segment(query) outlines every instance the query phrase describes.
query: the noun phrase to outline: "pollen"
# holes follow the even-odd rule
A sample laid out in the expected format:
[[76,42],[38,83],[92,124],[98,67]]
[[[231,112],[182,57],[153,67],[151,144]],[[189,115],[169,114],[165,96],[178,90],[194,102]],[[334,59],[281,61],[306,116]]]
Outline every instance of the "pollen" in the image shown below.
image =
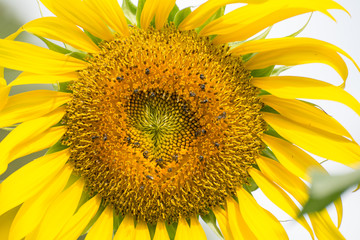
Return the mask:
[[101,52],[88,57],[88,68],[79,72],[80,78],[69,85],[73,97],[67,108],[65,119],[67,130],[62,142],[72,150],[70,160],[74,166],[75,172],[85,178],[88,191],[93,195],[97,194],[102,197],[104,204],[110,204],[120,215],[131,214],[137,218],[152,223],[159,221],[177,222],[180,217],[188,217],[206,213],[215,206],[224,205],[226,197],[234,195],[236,189],[247,182],[249,178],[247,171],[255,163],[255,159],[263,148],[263,144],[260,139],[266,125],[261,115],[260,111],[263,106],[258,96],[258,89],[250,84],[251,77],[249,72],[244,68],[241,57],[230,56],[227,45],[213,45],[208,37],[199,37],[195,31],[179,31],[173,26],[166,26],[163,30],[131,28],[131,35],[127,37],[117,36],[116,40],[100,43]]

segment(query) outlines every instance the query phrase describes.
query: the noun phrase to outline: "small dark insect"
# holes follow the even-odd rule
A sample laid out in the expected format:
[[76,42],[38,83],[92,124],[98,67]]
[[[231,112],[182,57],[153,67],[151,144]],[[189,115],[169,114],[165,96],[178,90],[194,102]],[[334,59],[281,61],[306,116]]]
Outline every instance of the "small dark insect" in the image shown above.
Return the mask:
[[208,102],[208,99],[205,99],[203,100],[199,103],[203,103],[204,104]]
[[129,142],[131,142],[131,137],[127,137],[126,140]]
[[142,191],[143,189],[144,191],[145,186],[143,185],[141,185],[139,189]]
[[106,141],[108,138],[107,134],[104,134],[103,137],[103,141]]
[[138,142],[136,142],[134,143],[135,147],[140,147],[140,143]]
[[145,70],[145,74],[148,74],[146,75],[150,74],[150,69],[146,68]]
[[144,152],[143,153],[144,158],[148,158],[148,151],[146,151]]
[[190,96],[191,97],[195,97],[197,95],[193,92],[191,90],[189,94]]
[[173,158],[177,163],[178,160],[178,155],[174,155]]
[[98,136],[92,136],[91,139],[94,140],[100,137]]
[[200,88],[203,90],[205,90],[205,84],[199,84]]
[[134,92],[135,94],[139,92],[139,89],[135,89]]
[[119,76],[115,78],[117,79],[115,80],[121,81],[125,79],[121,76],[122,77]]
[[215,147],[219,147],[220,145],[220,144],[216,142],[214,143]]
[[151,97],[154,97],[155,95],[154,91],[153,93],[152,91],[150,94]]
[[151,180],[155,179],[151,176],[150,175],[146,175],[146,179],[147,178]]
[[156,160],[157,164],[158,163],[163,161],[163,159],[161,158],[157,159]]
[[202,161],[204,160],[204,157],[203,156],[199,156],[199,160]]
[[135,27],[133,25],[129,24],[128,26],[132,28]]
[[205,78],[206,77],[202,74],[200,74],[200,79],[204,80]]
[[221,119],[225,119],[226,117],[226,112],[223,112],[222,114],[218,116],[219,121]]
[[205,134],[208,132],[204,129],[202,129],[202,133]]
[[168,172],[172,172],[173,169],[172,168],[168,168]]

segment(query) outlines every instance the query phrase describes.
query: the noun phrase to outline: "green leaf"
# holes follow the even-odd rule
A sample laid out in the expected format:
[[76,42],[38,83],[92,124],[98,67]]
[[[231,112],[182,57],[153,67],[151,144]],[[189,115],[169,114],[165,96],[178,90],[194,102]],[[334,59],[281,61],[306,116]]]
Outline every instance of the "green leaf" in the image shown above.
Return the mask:
[[156,225],[154,224],[148,224],[150,223],[147,224],[149,231],[150,235],[150,239],[153,239],[155,234],[156,229]]
[[[254,178],[248,178],[249,184],[243,184],[243,188],[250,193],[258,189],[258,185],[256,183],[253,179]],[[256,166],[255,168],[259,170],[259,168],[256,164],[255,166]]]
[[141,15],[142,11],[145,4],[145,1],[147,0],[139,0],[138,3],[138,5],[136,13],[136,19],[137,25],[140,29],[141,25],[140,23]]
[[175,5],[170,13],[168,17],[168,23],[173,22],[174,22],[175,16],[179,11],[179,7],[175,4]]
[[272,151],[267,147],[261,152],[261,156],[262,155],[266,157],[270,158],[276,161],[278,161],[278,160]]
[[201,217],[204,221],[210,228],[220,239],[224,240],[224,236],[222,235],[221,231],[218,227],[216,223],[216,217],[214,213],[210,210],[209,209],[209,214],[205,215],[206,216],[201,216]]
[[57,45],[58,44],[53,43],[50,41],[40,36],[36,36],[40,39],[45,43],[50,50],[60,53],[65,54],[70,54],[73,52],[67,49]]
[[225,10],[225,6],[222,7],[215,12],[203,25],[196,29],[197,32],[199,32],[207,25],[211,22],[219,18],[224,15]]
[[174,240],[175,238],[176,231],[177,227],[177,223],[170,223],[172,224],[165,223],[166,228],[169,236],[170,240]]
[[300,29],[294,33],[286,37],[295,37],[297,36],[306,28],[310,21],[312,17],[313,13],[314,12],[312,12],[308,20],[304,26]]
[[269,66],[269,67],[262,69],[258,69],[251,71],[251,75],[254,77],[266,77],[270,76],[273,71],[275,66]]
[[191,13],[191,9],[192,8],[188,7],[186,8],[185,8],[176,13],[176,14],[174,18],[174,23],[177,28],[183,20]]
[[356,185],[360,183],[360,170],[357,170],[350,173],[341,175],[333,176],[328,175],[322,172],[316,171],[310,174],[312,178],[310,187],[309,192],[309,200],[307,201],[299,215],[299,216],[303,216],[304,214],[313,212],[320,211],[333,202],[339,198],[341,194],[351,187]]
[[84,29],[84,33],[97,45],[99,45],[103,40],[93,35],[89,32]]
[[132,0],[123,0],[122,7],[121,7],[123,11],[125,16],[132,24],[136,24],[136,17],[137,7],[130,1]]
[[271,74],[271,76],[278,76],[283,72],[293,67],[289,66],[280,66],[282,67],[274,68],[274,69]]
[[47,152],[45,153],[48,154],[49,154],[64,150],[65,149],[69,147],[65,145],[63,145],[61,144],[61,140],[59,140],[59,141],[49,148]]

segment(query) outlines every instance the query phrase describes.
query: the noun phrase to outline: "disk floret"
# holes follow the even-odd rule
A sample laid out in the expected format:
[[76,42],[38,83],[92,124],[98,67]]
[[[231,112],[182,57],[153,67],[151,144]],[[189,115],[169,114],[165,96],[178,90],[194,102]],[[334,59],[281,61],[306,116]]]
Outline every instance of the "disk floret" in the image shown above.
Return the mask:
[[241,58],[228,55],[226,45],[214,46],[208,38],[199,37],[195,31],[181,32],[171,25],[160,30],[132,28],[130,37],[118,37],[112,41],[101,43],[101,52],[90,57],[88,68],[80,72],[80,78],[71,84],[70,89],[73,93],[73,100],[68,104],[65,121],[68,127],[63,143],[71,148],[71,158],[76,172],[85,178],[87,187],[92,194],[99,194],[105,202],[112,205],[121,214],[131,214],[150,223],[155,223],[160,220],[177,221],[180,217],[188,217],[198,214],[206,214],[208,210],[215,206],[224,205],[226,197],[234,194],[236,188],[247,182],[248,176],[247,169],[252,165],[263,146],[260,137],[266,127],[260,113],[262,105],[258,97],[258,90],[250,84],[250,73],[243,67]]

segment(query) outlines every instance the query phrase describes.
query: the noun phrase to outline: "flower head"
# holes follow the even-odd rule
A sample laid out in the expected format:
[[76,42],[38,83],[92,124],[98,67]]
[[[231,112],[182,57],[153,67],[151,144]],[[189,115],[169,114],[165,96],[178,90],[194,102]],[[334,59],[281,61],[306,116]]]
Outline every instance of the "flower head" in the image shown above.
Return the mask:
[[[343,238],[326,211],[309,215],[310,223],[304,217],[296,218],[299,209],[293,199],[303,205],[307,199],[307,175],[310,168],[324,170],[322,166],[305,151],[351,166],[358,162],[360,147],[342,125],[317,107],[299,99],[323,99],[337,101],[347,105],[360,115],[360,103],[341,88],[319,80],[296,76],[279,76],[275,74],[285,69],[275,65],[291,66],[309,63],[324,63],[335,69],[345,82],[347,78],[347,67],[340,54],[348,58],[359,68],[349,55],[335,45],[315,39],[291,37],[272,39],[246,40],[257,33],[278,22],[293,16],[318,10],[329,16],[328,9],[344,9],[333,0],[309,1],[266,0],[238,1],[246,5],[224,15],[224,6],[235,1],[210,0],[191,12],[190,8],[179,11],[174,1],[141,0],[136,8],[130,1],[124,1],[123,10],[115,0],[100,1],[96,0],[41,0],[56,16],[37,19],[26,24],[7,39],[0,40],[0,66],[24,71],[19,77],[8,85],[0,81],[0,127],[11,127],[18,124],[1,143],[0,175],[6,170],[9,163],[18,158],[49,147],[46,155],[31,162],[9,176],[0,186],[0,218],[10,218],[9,230],[1,236],[5,239],[76,239],[83,234],[87,234],[85,239],[206,239],[199,217],[214,228],[219,236],[228,239],[287,239],[286,233],[277,219],[257,203],[251,192],[258,186],[268,198],[303,226],[311,237],[323,238],[324,231],[333,232],[337,239]],[[35,83],[55,84],[55,91],[37,90],[8,96],[11,86]],[[42,38],[50,50],[13,40],[24,30]],[[336,205],[340,225],[342,216],[342,206],[339,200]],[[45,38],[64,42],[68,48],[61,48]]]

